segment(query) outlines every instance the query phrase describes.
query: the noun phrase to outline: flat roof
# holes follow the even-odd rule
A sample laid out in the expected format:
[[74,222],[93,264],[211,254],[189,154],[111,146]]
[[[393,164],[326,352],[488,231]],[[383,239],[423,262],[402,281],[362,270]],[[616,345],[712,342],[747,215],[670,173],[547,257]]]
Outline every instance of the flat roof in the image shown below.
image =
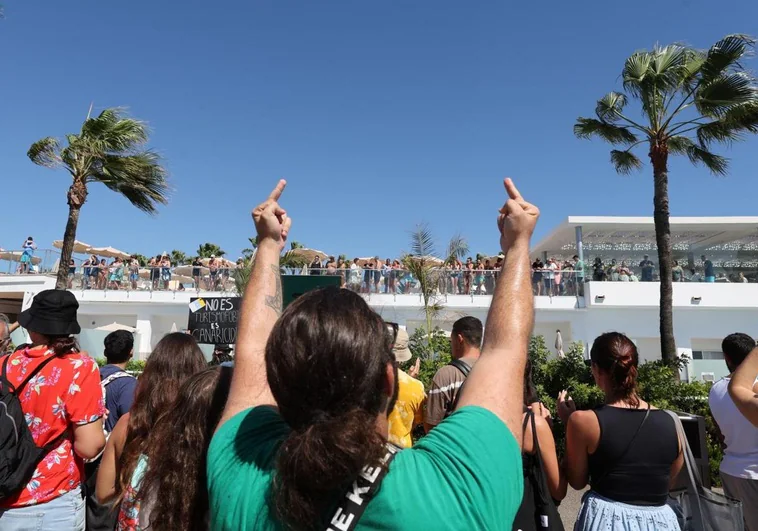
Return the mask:
[[[652,251],[657,248],[656,243],[653,217],[575,216],[570,216],[533,247],[532,253],[563,254],[576,248],[576,227],[582,227],[583,247],[589,251],[616,250],[639,251]],[[670,217],[672,247],[676,250],[703,250],[725,245],[738,250],[758,250],[758,216],[725,216],[723,217]]]

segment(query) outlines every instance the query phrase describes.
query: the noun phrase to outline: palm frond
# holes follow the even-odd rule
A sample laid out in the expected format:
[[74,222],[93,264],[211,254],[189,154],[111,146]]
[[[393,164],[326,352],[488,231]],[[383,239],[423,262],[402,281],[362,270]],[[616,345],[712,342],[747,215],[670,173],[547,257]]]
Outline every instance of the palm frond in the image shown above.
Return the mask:
[[686,64],[689,57],[687,52],[687,48],[678,44],[673,44],[662,47],[656,46],[653,51],[650,66],[650,70],[649,75],[658,87],[663,90],[675,89],[679,86],[683,73],[682,69]]
[[52,137],[46,137],[32,144],[28,151],[27,155],[34,164],[49,168],[55,168],[61,164],[60,148],[58,140]]
[[611,144],[631,144],[637,141],[637,136],[626,127],[617,125],[596,119],[579,117],[574,127],[574,133],[578,138],[587,139],[596,136]]
[[307,259],[301,255],[290,250],[284,253],[280,258],[280,267],[293,268],[301,268],[307,265],[308,263]]
[[607,123],[615,123],[620,119],[621,113],[627,102],[626,96],[623,94],[615,92],[610,92],[601,98],[597,103],[595,112],[600,121]]
[[647,51],[639,51],[631,55],[626,61],[622,71],[622,78],[623,88],[627,91],[637,96],[641,95],[642,85],[648,74],[652,60],[652,54]]
[[147,142],[149,134],[148,126],[141,121],[126,117],[123,109],[114,108],[105,110],[96,118],[90,118],[84,122],[80,137],[81,142],[92,154],[107,153],[131,153],[137,148]]
[[691,147],[695,145],[693,141],[689,138],[685,136],[672,136],[667,140],[668,152],[675,154],[686,154]]
[[434,248],[434,242],[431,230],[425,222],[416,226],[414,230],[410,232],[411,242],[410,247],[412,255],[419,256],[432,256],[436,254]]
[[462,257],[469,252],[469,246],[467,240],[459,234],[455,234],[450,240],[448,244],[445,260],[446,264],[454,261]]
[[695,94],[695,103],[701,114],[710,117],[719,117],[735,106],[751,102],[758,102],[758,89],[755,85],[755,79],[751,76],[744,72],[737,72],[716,77],[708,83],[699,87]]
[[97,165],[87,178],[102,183],[113,191],[119,192],[131,202],[134,206],[147,213],[155,214],[157,204],[167,204],[169,190],[166,179],[166,170],[160,165],[160,157],[152,152],[148,151],[127,156],[106,155],[101,164]]
[[685,58],[680,70],[680,87],[682,91],[688,92],[693,90],[698,79],[698,75],[706,59],[706,53],[691,48],[686,50],[685,54]]
[[726,175],[728,168],[728,159],[722,156],[713,153],[704,148],[693,143],[687,150],[686,154],[691,162],[696,165],[701,163],[709,169],[712,174],[721,176]]
[[642,168],[642,163],[638,157],[629,151],[611,150],[610,157],[611,161],[618,174],[627,175]]
[[758,133],[758,101],[735,106],[726,111],[719,119],[705,124],[697,128],[697,137],[700,144],[705,147],[709,146],[714,142],[719,142],[729,144],[734,141],[741,140],[744,133]]
[[732,67],[740,67],[739,60],[754,48],[756,42],[753,38],[743,34],[733,34],[725,37],[713,45],[707,52],[706,58],[701,68],[701,76],[702,82],[707,83],[729,71]]

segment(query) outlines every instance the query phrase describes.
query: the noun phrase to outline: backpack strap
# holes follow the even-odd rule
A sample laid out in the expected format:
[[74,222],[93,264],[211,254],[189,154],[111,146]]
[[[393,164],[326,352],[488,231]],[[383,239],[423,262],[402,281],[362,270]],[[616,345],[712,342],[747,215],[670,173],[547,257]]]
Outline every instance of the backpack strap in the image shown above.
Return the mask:
[[[33,369],[21,383],[17,386],[13,385],[13,393],[18,394],[24,386],[50,362],[58,358],[58,354],[52,354]],[[8,355],[3,365],[2,378],[4,382],[10,383],[7,379],[7,365],[11,355]]]
[[466,379],[471,372],[471,366],[464,362],[458,359],[455,359],[450,362],[450,365],[456,368],[463,374]]
[[401,449],[388,441],[385,445],[386,453],[379,466],[365,466],[359,475],[350,485],[344,496],[337,504],[332,516],[327,523],[326,531],[354,531],[369,502],[379,489],[381,483],[389,470],[389,466],[394,458]]
[[133,377],[124,371],[118,371],[113,373],[101,381],[101,387],[105,388],[116,379],[124,377]]

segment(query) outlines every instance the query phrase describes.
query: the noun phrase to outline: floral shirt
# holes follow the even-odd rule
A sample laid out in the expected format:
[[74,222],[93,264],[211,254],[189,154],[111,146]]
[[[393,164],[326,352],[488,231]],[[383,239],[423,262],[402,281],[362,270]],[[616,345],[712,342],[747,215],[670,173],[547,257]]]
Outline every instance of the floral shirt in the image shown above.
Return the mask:
[[[36,444],[41,447],[51,442],[73,425],[83,425],[96,421],[106,413],[97,363],[85,353],[73,352],[50,362],[25,385],[19,397],[26,421]],[[0,507],[9,508],[48,502],[78,487],[83,479],[83,460],[73,453],[73,436],[69,429],[69,435],[39,463],[26,487],[17,494],[0,501]],[[43,346],[21,350],[9,355],[7,375],[9,381],[17,385],[48,356],[54,355]],[[0,363],[4,363],[7,357],[2,357]]]
[[412,432],[414,427],[423,422],[423,407],[426,397],[423,383],[407,374],[403,370],[398,370],[398,396],[393,410],[388,417],[389,442],[408,449],[412,444]]

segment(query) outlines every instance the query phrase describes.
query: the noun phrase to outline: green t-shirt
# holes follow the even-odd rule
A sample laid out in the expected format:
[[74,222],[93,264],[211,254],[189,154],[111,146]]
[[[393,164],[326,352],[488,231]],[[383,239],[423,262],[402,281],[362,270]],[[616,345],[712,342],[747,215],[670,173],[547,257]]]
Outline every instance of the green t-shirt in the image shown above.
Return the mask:
[[[375,497],[371,500],[359,522],[356,530],[412,530],[416,529],[457,530],[465,529],[510,530],[523,495],[523,478],[521,454],[516,441],[506,425],[495,415],[486,409],[470,406],[457,411],[442,422],[410,449],[403,450],[396,456]],[[213,437],[208,453],[207,466],[212,530],[282,530],[267,503],[275,467],[275,453],[290,430],[277,411],[269,407],[258,407],[240,413],[225,423]]]

